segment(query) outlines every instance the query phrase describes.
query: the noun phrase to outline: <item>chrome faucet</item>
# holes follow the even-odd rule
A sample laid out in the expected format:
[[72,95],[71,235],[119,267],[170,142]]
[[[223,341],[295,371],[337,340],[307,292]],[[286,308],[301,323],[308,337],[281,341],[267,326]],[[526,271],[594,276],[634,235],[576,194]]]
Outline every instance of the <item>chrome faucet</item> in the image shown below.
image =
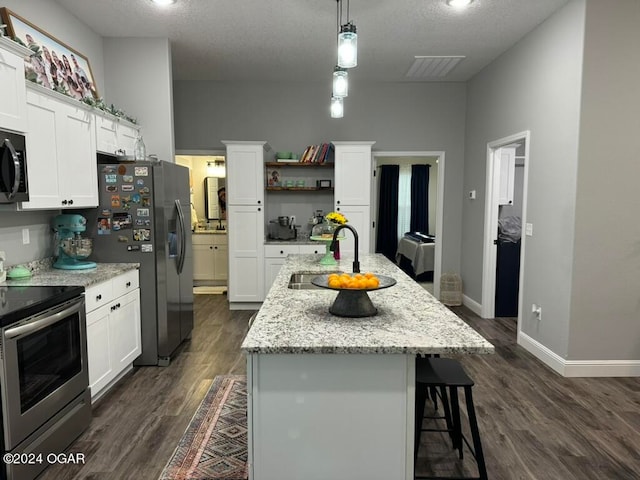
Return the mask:
[[353,273],[360,273],[360,267],[358,257],[359,243],[358,234],[354,227],[344,224],[337,227],[334,232],[332,241],[330,245],[330,251],[335,251],[337,242],[337,237],[340,230],[345,228],[349,229],[353,233],[355,241],[355,247],[353,267]]

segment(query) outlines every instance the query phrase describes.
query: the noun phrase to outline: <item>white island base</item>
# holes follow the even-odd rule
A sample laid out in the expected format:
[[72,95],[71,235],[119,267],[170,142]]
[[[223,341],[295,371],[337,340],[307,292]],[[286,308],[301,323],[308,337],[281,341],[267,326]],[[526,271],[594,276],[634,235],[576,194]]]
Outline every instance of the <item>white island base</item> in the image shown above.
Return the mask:
[[415,354],[248,354],[247,376],[249,439],[249,480],[408,480],[413,478],[413,458]]

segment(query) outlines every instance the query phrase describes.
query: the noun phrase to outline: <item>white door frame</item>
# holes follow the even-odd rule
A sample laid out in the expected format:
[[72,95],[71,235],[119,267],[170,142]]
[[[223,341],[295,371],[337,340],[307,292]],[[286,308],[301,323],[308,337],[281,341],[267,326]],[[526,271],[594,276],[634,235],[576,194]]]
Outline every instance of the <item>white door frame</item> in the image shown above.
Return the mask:
[[[372,154],[374,172],[377,166],[377,157],[437,157],[438,166],[437,187],[436,223],[435,232],[436,235],[434,257],[434,296],[439,299],[440,288],[439,279],[441,275],[442,264],[443,224],[444,184],[445,162],[445,151],[374,151]],[[377,218],[377,196],[373,194],[372,205],[372,218]],[[372,244],[375,245],[375,231],[372,234]],[[376,194],[378,189],[374,188]]]
[[495,318],[495,310],[496,258],[497,249],[494,243],[496,239],[498,226],[498,201],[499,191],[498,186],[499,172],[496,166],[494,153],[500,148],[519,141],[525,141],[525,157],[522,199],[522,217],[521,222],[522,226],[519,279],[518,306],[518,331],[520,326],[522,315],[522,308],[525,248],[525,230],[527,210],[527,196],[530,142],[530,131],[526,130],[488,143],[487,148],[486,183],[486,193],[484,222],[483,255],[482,298],[481,318]]

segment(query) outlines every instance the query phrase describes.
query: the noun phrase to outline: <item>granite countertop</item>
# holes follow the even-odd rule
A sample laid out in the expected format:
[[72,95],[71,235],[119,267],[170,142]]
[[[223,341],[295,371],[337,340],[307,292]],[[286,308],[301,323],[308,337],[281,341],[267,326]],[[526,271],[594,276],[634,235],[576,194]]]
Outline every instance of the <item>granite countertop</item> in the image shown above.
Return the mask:
[[[291,244],[300,245],[320,245],[320,242],[310,240],[307,236],[306,238],[301,237],[289,240],[268,239],[270,238],[265,239],[265,245],[287,245]],[[324,249],[324,245],[323,246]]]
[[191,233],[196,234],[210,234],[221,235],[225,235],[227,234],[227,230],[204,229],[197,229]]
[[98,263],[96,268],[83,270],[63,270],[45,266],[40,269],[34,269],[32,277],[11,280],[7,277],[6,286],[81,286],[86,287],[106,281],[127,271],[139,268],[139,263]]
[[351,273],[353,258],[343,258],[334,267],[319,265],[319,255],[289,255],[277,277],[240,348],[246,353],[290,354],[309,353],[424,354],[430,353],[451,354],[459,353],[486,354],[494,352],[495,347],[385,257],[379,254],[363,255],[360,261],[362,273],[369,271],[396,279],[397,284],[391,287],[367,293],[378,310],[377,316],[361,318],[347,318],[334,316],[327,311],[337,296],[336,291],[326,289],[294,290],[287,287],[291,273],[303,271],[326,273],[339,270]]

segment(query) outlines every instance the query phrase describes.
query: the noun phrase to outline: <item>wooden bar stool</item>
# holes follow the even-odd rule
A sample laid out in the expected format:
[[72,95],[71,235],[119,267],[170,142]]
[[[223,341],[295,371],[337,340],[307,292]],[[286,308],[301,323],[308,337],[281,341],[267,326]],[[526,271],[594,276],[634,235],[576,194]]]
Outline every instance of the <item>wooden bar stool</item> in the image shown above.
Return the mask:
[[[482,480],[488,480],[472,395],[473,380],[468,376],[459,362],[453,359],[428,357],[430,358],[416,358],[416,408],[414,460],[417,456],[422,431],[448,432],[453,442],[453,448],[458,450],[460,459],[463,459],[463,445],[467,445],[477,463],[479,473],[479,477],[473,477]],[[422,429],[422,420],[424,416],[425,404],[429,397],[429,393],[435,391],[439,389],[445,415],[441,417],[432,417],[446,419],[446,429]],[[458,388],[462,388],[464,392],[473,444],[472,446],[462,432],[460,417],[460,409],[458,395]],[[440,479],[444,477],[422,476],[415,475],[414,479]]]

